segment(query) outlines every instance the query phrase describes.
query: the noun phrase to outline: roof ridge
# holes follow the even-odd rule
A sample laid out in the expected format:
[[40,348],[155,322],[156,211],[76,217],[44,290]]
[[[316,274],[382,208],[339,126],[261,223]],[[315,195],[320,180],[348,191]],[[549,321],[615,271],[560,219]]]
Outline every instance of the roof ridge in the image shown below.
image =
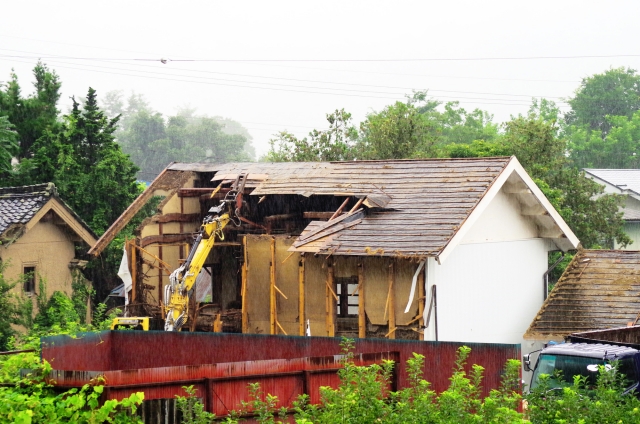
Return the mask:
[[58,193],[54,183],[50,182],[49,183],[45,183],[25,186],[7,187],[0,188],[0,197],[20,197],[26,195],[32,195],[36,194],[57,197]]

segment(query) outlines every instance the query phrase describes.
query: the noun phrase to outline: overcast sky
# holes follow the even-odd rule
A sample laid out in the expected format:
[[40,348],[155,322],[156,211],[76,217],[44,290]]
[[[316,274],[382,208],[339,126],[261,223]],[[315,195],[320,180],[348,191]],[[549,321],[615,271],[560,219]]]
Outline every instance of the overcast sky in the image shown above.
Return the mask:
[[497,122],[508,120],[510,115],[526,112],[533,96],[559,101],[570,96],[583,77],[620,65],[640,69],[637,22],[640,12],[640,1],[514,1],[318,1],[226,1],[3,1],[0,16],[0,81],[6,81],[14,68],[26,94],[32,90],[31,70],[39,57],[60,75],[62,82],[61,110],[69,108],[71,95],[84,96],[89,86],[98,90],[98,96],[112,90],[142,93],[154,108],[166,116],[185,106],[195,107],[200,114],[224,116],[241,122],[252,134],[257,152],[264,153],[273,134],[284,129],[304,137],[312,128],[326,128],[325,114],[341,107],[352,113],[356,122],[415,91],[427,89],[432,96],[443,101],[457,100],[467,109],[481,108],[493,113]]

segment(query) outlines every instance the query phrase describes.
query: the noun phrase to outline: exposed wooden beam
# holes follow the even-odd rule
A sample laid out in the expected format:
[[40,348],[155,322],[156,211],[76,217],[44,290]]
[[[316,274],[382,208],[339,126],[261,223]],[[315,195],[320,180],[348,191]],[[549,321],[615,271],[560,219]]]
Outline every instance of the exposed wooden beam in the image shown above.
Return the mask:
[[329,220],[330,221],[332,220],[341,214],[343,210],[346,206],[348,203],[350,199],[350,197],[347,197],[338,209],[331,217]]
[[298,286],[299,294],[298,304],[299,308],[299,335],[302,336],[306,335],[306,328],[305,305],[305,255],[301,253],[299,263],[298,276],[299,288]]
[[303,212],[303,218],[307,219],[311,219],[328,220],[333,216],[334,212],[323,212],[309,211],[307,212]]
[[271,252],[270,277],[270,334],[274,335],[277,334],[277,310],[276,301],[277,303],[275,282],[276,276],[276,240],[272,236],[270,248]]
[[200,222],[200,213],[189,214],[175,213],[171,213],[173,214],[156,215],[151,218],[152,222],[164,223],[177,222]]
[[395,305],[395,264],[393,260],[389,266],[388,285],[389,283],[389,296],[388,294],[389,302],[389,330],[388,337],[391,339],[395,339],[396,322]]
[[419,320],[418,319],[419,330],[422,334],[424,325],[424,312],[426,299],[425,292],[425,278],[426,266],[420,273],[418,277],[418,310]]
[[248,322],[247,299],[247,294],[246,296],[247,288],[248,260],[247,245],[246,241],[248,239],[245,235],[242,242],[244,259],[242,266],[242,282],[241,291],[242,313],[242,333],[248,333]]
[[365,301],[365,289],[364,285],[365,281],[364,272],[364,264],[359,262],[358,267],[358,316],[359,338],[366,338],[366,324]]
[[333,261],[332,257],[327,259],[328,265],[326,287],[326,332],[328,337],[335,337],[335,321],[334,317],[335,313],[335,307],[336,303],[334,289],[334,272]]
[[281,220],[285,220],[289,219],[294,218],[298,215],[297,214],[291,213],[289,214],[285,214],[273,215],[265,217],[264,220],[266,222],[272,222]]
[[[207,195],[211,196],[211,195],[216,189],[216,187],[210,187],[212,188],[206,187],[208,188],[180,188],[178,191],[178,197],[198,197],[202,195]],[[231,188],[224,188],[219,190],[219,192],[224,193],[228,192]]]
[[141,247],[145,247],[151,244],[166,244],[184,242],[193,240],[193,233],[184,233],[182,234],[176,234],[162,235],[148,236],[141,239],[140,244]]

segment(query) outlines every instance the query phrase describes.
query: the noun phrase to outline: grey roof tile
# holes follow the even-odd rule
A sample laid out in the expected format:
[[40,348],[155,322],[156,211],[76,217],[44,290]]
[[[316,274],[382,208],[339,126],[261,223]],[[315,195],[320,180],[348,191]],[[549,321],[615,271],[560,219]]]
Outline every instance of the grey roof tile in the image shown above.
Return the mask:
[[10,226],[17,224],[24,224],[28,223],[49,199],[52,195],[56,196],[56,190],[54,185],[50,183],[28,186],[0,188],[0,235],[4,233]]

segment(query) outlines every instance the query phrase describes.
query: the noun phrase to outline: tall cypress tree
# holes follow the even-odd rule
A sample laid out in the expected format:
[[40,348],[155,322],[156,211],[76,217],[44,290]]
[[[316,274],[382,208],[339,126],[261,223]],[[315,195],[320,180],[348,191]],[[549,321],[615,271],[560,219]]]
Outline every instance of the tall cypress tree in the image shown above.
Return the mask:
[[137,196],[140,190],[136,182],[136,173],[138,169],[121,150],[113,135],[117,127],[117,117],[110,120],[98,106],[96,92],[93,88],[89,89],[83,109],[74,98],[71,114],[65,117],[64,129],[59,135],[56,147],[58,149],[57,164],[53,179],[61,195],[69,204],[90,226],[97,234],[102,234],[108,227]]

